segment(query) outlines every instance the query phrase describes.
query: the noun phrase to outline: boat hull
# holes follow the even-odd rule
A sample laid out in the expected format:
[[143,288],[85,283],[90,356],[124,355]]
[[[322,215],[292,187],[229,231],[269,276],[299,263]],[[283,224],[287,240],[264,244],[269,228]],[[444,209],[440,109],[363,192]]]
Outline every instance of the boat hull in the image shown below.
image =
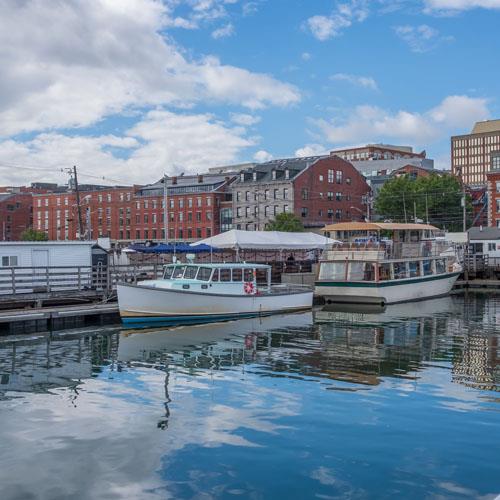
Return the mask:
[[207,322],[274,314],[308,309],[312,308],[313,291],[305,291],[294,293],[251,295],[244,296],[236,295],[211,294],[188,291],[154,288],[143,285],[118,284],[117,290],[120,315],[124,324],[131,325],[154,323],[192,323]]
[[449,294],[460,273],[456,272],[410,279],[375,282],[319,281],[315,282],[315,294],[325,297],[326,302],[372,304],[391,304],[410,301],[423,300],[434,297],[444,296]]

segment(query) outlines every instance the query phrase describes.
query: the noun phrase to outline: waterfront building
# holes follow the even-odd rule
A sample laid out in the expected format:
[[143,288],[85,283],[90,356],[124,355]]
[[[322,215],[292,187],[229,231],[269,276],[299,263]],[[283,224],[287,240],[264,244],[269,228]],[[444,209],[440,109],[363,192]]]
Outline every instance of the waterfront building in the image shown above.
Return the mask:
[[12,241],[19,240],[23,231],[31,227],[32,217],[32,197],[31,193],[18,191],[14,192],[0,188],[0,237],[1,241]]
[[470,134],[454,136],[451,137],[451,155],[452,173],[461,178],[462,182],[468,185],[485,185],[487,181],[487,174],[490,168],[494,154],[500,152],[500,119],[478,122],[475,124]]
[[363,220],[367,215],[367,199],[370,189],[363,176],[347,161],[335,156],[314,156],[309,157],[272,160],[240,171],[236,182],[232,185],[233,213],[233,224],[235,229],[250,230],[264,230],[267,223],[274,219],[279,213],[293,213],[300,218],[306,228],[318,228],[334,221]]
[[500,228],[500,151],[491,154],[491,166],[489,172],[486,174],[487,182],[488,211],[487,209],[488,217],[488,225],[495,227]]
[[[95,239],[99,237],[108,237],[112,240],[123,242],[165,239],[164,204],[164,185],[162,180],[147,186],[100,187],[90,190],[81,189],[80,200],[83,239]],[[226,175],[198,175],[175,176],[167,178],[167,204],[169,239],[180,241],[194,241],[231,228],[231,214],[232,210],[231,193],[228,187],[232,178]],[[51,240],[74,240],[79,238],[78,205],[75,191],[34,195],[33,222],[34,228],[46,232]]]

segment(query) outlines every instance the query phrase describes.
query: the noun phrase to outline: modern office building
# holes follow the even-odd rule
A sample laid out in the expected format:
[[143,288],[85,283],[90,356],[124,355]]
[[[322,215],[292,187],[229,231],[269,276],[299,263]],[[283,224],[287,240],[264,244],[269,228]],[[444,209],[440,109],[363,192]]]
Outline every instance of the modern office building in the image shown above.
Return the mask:
[[487,180],[487,174],[491,166],[492,155],[497,152],[500,152],[500,120],[489,120],[487,121],[477,122],[474,126],[470,134],[455,136],[451,137],[451,155],[452,173],[461,179],[463,183],[473,186],[476,185],[485,185]]

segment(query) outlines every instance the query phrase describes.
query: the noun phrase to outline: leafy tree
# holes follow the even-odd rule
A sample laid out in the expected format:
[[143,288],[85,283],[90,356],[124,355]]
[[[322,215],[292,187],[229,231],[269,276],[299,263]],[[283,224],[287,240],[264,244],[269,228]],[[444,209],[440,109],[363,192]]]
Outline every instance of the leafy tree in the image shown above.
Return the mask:
[[21,233],[20,237],[22,241],[48,241],[48,236],[45,232],[41,231],[38,231],[30,228],[25,230]]
[[[463,222],[462,195],[462,187],[458,179],[452,175],[432,173],[428,176],[424,176],[413,179],[407,175],[397,177],[385,183],[379,192],[375,204],[376,213],[383,219],[388,219],[398,222],[415,222],[415,213],[418,220],[427,221],[431,224],[452,231],[461,231]],[[472,221],[472,206],[468,196],[466,200],[467,214],[467,224],[470,225]]]
[[266,224],[265,230],[270,231],[298,232],[304,232],[304,227],[301,221],[295,214],[291,213],[281,213],[276,215],[275,219]]

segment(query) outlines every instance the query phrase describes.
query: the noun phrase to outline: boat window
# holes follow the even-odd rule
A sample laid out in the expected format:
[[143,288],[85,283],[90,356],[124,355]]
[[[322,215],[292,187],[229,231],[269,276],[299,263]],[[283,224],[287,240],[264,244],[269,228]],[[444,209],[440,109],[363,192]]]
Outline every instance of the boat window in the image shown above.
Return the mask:
[[414,261],[413,262],[409,262],[409,266],[410,276],[411,278],[416,277],[417,277],[420,275],[419,268],[419,263]]
[[218,282],[219,280],[219,269],[214,269],[213,274],[211,280],[213,282]]
[[391,265],[388,263],[384,263],[379,265],[379,280],[383,281],[392,279],[391,278]]
[[212,269],[207,267],[200,267],[199,270],[197,277],[198,280],[205,281],[209,281],[211,274]]
[[172,279],[182,278],[185,270],[186,268],[186,266],[176,266],[175,269],[172,274]]
[[184,279],[195,279],[198,269],[198,267],[196,266],[187,266],[184,275]]
[[330,279],[335,280],[345,280],[346,276],[346,264],[343,262],[322,262],[320,268],[319,279],[322,280]]
[[174,266],[168,266],[164,268],[164,273],[163,278],[166,279],[171,279],[174,268]]
[[373,281],[375,278],[375,268],[373,263],[367,262],[368,263],[364,263],[364,273],[363,280],[366,281]]
[[232,269],[232,281],[235,282],[241,282],[243,276],[242,269],[237,268],[239,269]]
[[445,269],[446,269],[445,265],[445,261],[442,259],[438,259],[435,261],[436,265],[436,274],[441,274],[445,273]]
[[220,276],[220,281],[223,282],[230,282],[231,280],[231,269],[221,269],[219,270]]
[[364,263],[362,262],[351,262],[349,265],[349,274],[348,279],[354,281],[359,281],[363,280],[364,276]]
[[406,266],[406,262],[395,262],[394,265],[394,278],[397,279],[403,279],[408,278],[407,268]]
[[432,263],[430,260],[427,260],[423,261],[423,272],[424,276],[427,276],[432,274]]
[[244,269],[244,280],[245,282],[249,282],[254,281],[254,276],[253,269]]

